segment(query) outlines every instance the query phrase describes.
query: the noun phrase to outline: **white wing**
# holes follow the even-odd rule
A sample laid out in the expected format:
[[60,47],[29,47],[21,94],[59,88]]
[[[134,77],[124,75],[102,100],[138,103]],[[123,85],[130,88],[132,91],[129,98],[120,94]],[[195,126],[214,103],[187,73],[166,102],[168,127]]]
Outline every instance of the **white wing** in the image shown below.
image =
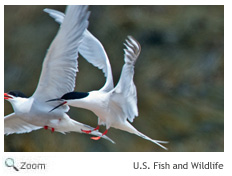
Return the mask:
[[129,36],[128,35],[128,39],[124,45],[126,46],[126,49],[124,49],[125,54],[124,55],[124,59],[125,63],[122,69],[121,75],[118,83],[114,90],[112,92],[112,101],[111,103],[120,107],[125,116],[121,117],[127,119],[132,123],[136,115],[137,117],[138,115],[137,100],[137,93],[136,88],[133,81],[134,71],[134,65],[140,53],[141,49],[140,45],[133,37]]
[[55,97],[59,98],[66,93],[74,90],[76,73],[78,70],[78,65],[77,61],[78,55],[77,51],[83,37],[83,33],[88,25],[88,19],[90,14],[87,6],[68,6],[66,12],[66,16],[64,19],[63,23],[60,28],[48,51],[44,61],[42,70],[39,82],[36,90],[33,97],[41,101],[45,101]]
[[54,19],[57,23],[62,24],[65,16],[65,14],[56,10],[51,9],[47,8],[43,10],[45,11],[44,12],[48,13],[53,19],[54,17]]
[[104,86],[99,90],[101,91],[111,91],[114,87],[112,73],[111,66],[107,55],[104,49],[104,48],[98,39],[91,34],[87,29],[84,33],[84,36],[83,41],[80,46],[78,50],[83,57],[90,63],[102,70],[106,78],[106,82]]
[[24,133],[28,133],[34,130],[37,130],[41,128],[42,127],[35,126],[28,123],[21,119],[16,115],[14,114],[16,113],[11,113],[13,114],[10,114],[4,117],[4,134],[8,135],[9,134],[18,133],[16,134]]
[[[83,57],[90,63],[102,70],[106,78],[106,82],[105,84],[100,90],[108,92],[114,88],[112,73],[111,66],[107,55],[104,49],[104,48],[98,39],[95,37],[86,29],[84,33],[84,35],[83,40],[78,49],[78,50]],[[55,21],[59,23],[61,25],[65,16],[63,13],[52,9],[45,9],[43,10],[51,16],[51,17],[55,19]]]

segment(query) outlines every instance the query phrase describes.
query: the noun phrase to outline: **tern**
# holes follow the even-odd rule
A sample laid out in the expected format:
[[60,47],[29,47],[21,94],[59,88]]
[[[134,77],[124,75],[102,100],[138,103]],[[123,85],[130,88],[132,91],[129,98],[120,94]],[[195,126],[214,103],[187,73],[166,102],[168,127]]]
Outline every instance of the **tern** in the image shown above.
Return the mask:
[[[156,144],[166,150],[168,149],[161,144],[169,143],[166,141],[154,140],[140,132],[136,129],[131,124],[136,116],[138,116],[137,99],[137,92],[136,87],[133,81],[134,71],[134,66],[139,55],[141,50],[141,46],[137,40],[129,35],[124,44],[126,48],[124,51],[124,63],[119,81],[115,87],[114,86],[111,67],[108,57],[102,45],[99,40],[94,37],[91,33],[86,30],[85,32],[88,37],[84,38],[89,42],[82,42],[86,45],[82,45],[79,49],[80,55],[87,56],[93,60],[95,66],[101,68],[104,73],[106,78],[106,82],[100,90],[96,90],[88,92],[70,92],[65,94],[59,98],[48,100],[48,102],[58,101],[62,102],[58,106],[54,107],[50,112],[54,112],[54,110],[65,105],[81,108],[87,109],[93,112],[98,118],[98,125],[95,129],[91,130],[82,130],[83,132],[90,133],[99,129],[99,125],[105,125],[106,129],[102,136],[92,137],[93,140],[98,140],[106,134],[110,127],[114,127],[114,128],[129,132],[137,135]],[[59,23],[62,24],[65,15],[58,11],[50,9],[44,10]],[[130,124],[128,120],[131,122]]]
[[[66,113],[70,108],[66,105],[62,106],[59,110],[52,112],[48,111],[57,104],[54,102],[46,103],[47,100],[53,97],[61,96],[66,93],[74,90],[75,84],[76,73],[78,70],[78,64],[77,60],[78,56],[78,50],[85,38],[84,32],[87,28],[89,23],[88,20],[90,13],[88,10],[88,6],[68,6],[66,10],[66,15],[63,20],[63,22],[56,36],[50,46],[45,57],[39,82],[34,94],[30,97],[25,96],[21,91],[11,91],[7,93],[4,93],[4,99],[10,102],[15,112],[4,117],[4,134],[22,133],[26,133],[43,128],[49,129],[53,132],[55,131],[63,133],[68,132],[78,132],[83,133],[83,130],[93,130],[94,128],[71,119]],[[97,136],[102,136],[102,133],[95,130],[90,134]],[[105,138],[113,143],[115,142],[106,136]]]

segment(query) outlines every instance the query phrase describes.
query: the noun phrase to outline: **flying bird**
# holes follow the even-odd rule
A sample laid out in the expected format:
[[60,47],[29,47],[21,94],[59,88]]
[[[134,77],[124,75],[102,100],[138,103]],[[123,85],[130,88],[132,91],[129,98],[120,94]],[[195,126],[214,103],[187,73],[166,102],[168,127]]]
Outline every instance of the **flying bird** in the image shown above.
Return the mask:
[[[50,112],[48,111],[57,104],[56,102],[44,103],[49,99],[61,96],[66,93],[74,90],[75,84],[76,73],[78,70],[78,49],[82,44],[84,37],[84,32],[88,26],[88,20],[90,13],[88,10],[88,6],[68,6],[66,10],[66,14],[63,20],[63,22],[56,36],[50,46],[44,60],[39,82],[34,94],[30,97],[25,96],[21,91],[11,91],[7,93],[4,93],[4,99],[10,102],[15,112],[4,117],[4,134],[22,133],[26,133],[43,128],[63,133],[68,132],[78,132],[83,133],[83,130],[93,130],[94,128],[71,119],[66,113],[70,108],[66,105],[63,106],[56,111]],[[102,133],[95,130],[91,135],[102,136]],[[111,139],[106,136],[105,139],[109,140],[114,143]]]
[[[91,133],[98,130],[100,125],[106,125],[106,129],[102,136],[92,137],[93,140],[98,140],[105,135],[110,127],[126,131],[137,135],[158,145],[164,149],[168,149],[164,146],[160,144],[169,143],[166,141],[154,140],[140,132],[132,126],[130,122],[133,122],[134,118],[138,116],[137,99],[137,94],[136,87],[133,81],[134,71],[134,66],[137,59],[140,53],[141,49],[139,42],[135,40],[132,36],[128,36],[128,38],[124,44],[126,48],[124,51],[124,63],[119,81],[115,87],[114,86],[111,68],[109,60],[104,48],[100,42],[87,30],[85,30],[85,40],[86,40],[85,45],[81,45],[79,49],[80,54],[84,57],[92,58],[93,63],[92,64],[99,67],[102,70],[106,77],[106,82],[100,90],[87,92],[70,92],[65,94],[59,98],[48,100],[48,102],[60,101],[61,103],[57,106],[53,108],[50,112],[54,112],[54,110],[65,105],[87,109],[95,113],[98,117],[98,126],[93,130],[81,130],[87,133]],[[59,23],[62,24],[65,15],[58,11],[50,9],[45,9],[45,11]]]

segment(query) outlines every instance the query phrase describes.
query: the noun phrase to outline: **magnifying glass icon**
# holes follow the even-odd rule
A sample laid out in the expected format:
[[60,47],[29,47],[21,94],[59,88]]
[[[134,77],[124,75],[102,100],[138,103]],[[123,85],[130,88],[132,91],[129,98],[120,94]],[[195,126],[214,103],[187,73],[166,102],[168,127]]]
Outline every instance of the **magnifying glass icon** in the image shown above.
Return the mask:
[[18,168],[16,168],[14,164],[14,160],[11,158],[7,158],[5,161],[5,165],[8,167],[12,167],[17,171],[19,171]]

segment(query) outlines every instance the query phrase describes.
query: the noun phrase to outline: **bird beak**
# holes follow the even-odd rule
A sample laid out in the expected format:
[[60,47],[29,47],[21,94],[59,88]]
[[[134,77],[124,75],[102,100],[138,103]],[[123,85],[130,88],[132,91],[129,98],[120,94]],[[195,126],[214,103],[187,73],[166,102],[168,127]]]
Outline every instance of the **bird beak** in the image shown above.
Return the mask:
[[67,103],[67,101],[62,100],[64,99],[52,99],[45,102],[58,101],[63,101],[65,102],[63,102],[57,106],[55,107],[51,110],[48,112],[52,112],[54,110]]
[[56,99],[51,99],[46,101],[46,102],[57,101],[62,101],[63,99],[58,98]]
[[9,99],[13,99],[13,97],[6,93],[4,93],[4,99],[8,100]]
[[48,112],[51,112],[61,106],[67,103],[67,101],[64,101],[64,102],[60,104]]

